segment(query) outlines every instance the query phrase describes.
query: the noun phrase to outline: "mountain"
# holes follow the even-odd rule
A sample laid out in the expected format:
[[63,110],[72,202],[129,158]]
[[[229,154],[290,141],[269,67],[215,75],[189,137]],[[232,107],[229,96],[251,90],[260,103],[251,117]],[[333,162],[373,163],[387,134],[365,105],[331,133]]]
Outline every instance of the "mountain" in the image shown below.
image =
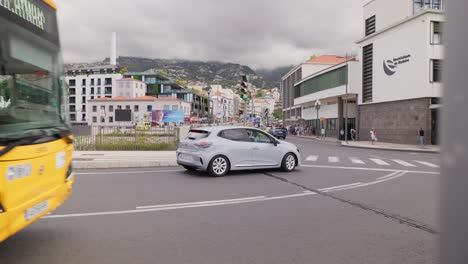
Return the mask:
[[[131,72],[142,72],[151,70],[156,71],[164,71],[172,79],[181,79],[188,82],[198,83],[196,82],[211,84],[220,84],[226,87],[233,87],[240,83],[242,75],[249,75],[251,83],[257,87],[262,88],[269,88],[278,87],[282,76],[289,71],[292,67],[282,67],[275,69],[261,69],[256,71],[248,66],[232,63],[227,63],[212,61],[202,62],[204,61],[195,61],[176,59],[152,59],[139,57],[121,56],[117,59],[118,66],[125,67]],[[106,58],[104,61],[96,63],[88,63],[88,65],[105,64],[109,64],[109,58]],[[83,64],[74,63],[67,66],[76,65],[81,65]]]

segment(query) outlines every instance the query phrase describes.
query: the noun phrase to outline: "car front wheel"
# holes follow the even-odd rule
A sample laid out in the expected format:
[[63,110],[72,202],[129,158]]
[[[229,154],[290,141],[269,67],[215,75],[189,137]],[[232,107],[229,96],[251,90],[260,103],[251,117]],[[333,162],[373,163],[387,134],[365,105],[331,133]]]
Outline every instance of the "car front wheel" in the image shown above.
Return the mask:
[[229,161],[225,156],[219,155],[213,158],[209,164],[208,169],[208,171],[212,176],[219,177],[226,175],[229,171],[230,167],[230,165]]
[[286,172],[290,172],[294,170],[296,168],[297,164],[295,155],[291,153],[289,153],[285,155],[282,161],[282,167],[281,165],[282,170]]

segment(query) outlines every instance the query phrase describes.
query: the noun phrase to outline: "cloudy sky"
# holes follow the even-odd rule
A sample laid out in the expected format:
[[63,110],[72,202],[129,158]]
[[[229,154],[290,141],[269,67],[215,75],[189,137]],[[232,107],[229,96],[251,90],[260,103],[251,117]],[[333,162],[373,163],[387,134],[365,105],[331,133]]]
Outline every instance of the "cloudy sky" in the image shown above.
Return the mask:
[[343,54],[357,51],[354,42],[361,36],[362,10],[362,0],[244,0],[238,1],[230,0],[56,0],[59,10],[59,19],[65,62],[83,62],[98,61],[109,56],[110,35],[113,30],[118,33],[118,56],[139,56],[151,58],[177,58],[195,60],[212,60],[245,64],[256,68],[265,67],[272,67],[296,64],[314,54]]

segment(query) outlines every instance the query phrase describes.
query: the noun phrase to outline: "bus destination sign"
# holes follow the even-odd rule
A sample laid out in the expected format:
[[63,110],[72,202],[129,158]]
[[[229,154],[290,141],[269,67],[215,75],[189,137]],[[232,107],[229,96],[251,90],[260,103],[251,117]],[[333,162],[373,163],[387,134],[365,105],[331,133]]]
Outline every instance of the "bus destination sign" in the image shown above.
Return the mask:
[[35,26],[45,31],[46,21],[46,16],[43,10],[38,6],[34,4],[29,0],[0,0],[0,6],[6,9],[20,17],[26,20]]

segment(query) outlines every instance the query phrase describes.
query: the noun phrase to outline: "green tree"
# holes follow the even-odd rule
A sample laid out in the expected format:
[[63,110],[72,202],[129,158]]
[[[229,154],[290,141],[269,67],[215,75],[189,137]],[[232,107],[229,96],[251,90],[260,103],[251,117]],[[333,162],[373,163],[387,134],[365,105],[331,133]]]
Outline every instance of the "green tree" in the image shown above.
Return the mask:
[[127,67],[122,68],[119,72],[119,73],[123,75],[124,74],[128,72],[129,71]]
[[175,82],[179,85],[183,87],[186,87],[187,86],[187,82],[180,78],[176,78]]
[[283,118],[283,114],[282,109],[278,108],[279,109],[275,109],[273,113],[273,116],[277,119],[281,120]]

